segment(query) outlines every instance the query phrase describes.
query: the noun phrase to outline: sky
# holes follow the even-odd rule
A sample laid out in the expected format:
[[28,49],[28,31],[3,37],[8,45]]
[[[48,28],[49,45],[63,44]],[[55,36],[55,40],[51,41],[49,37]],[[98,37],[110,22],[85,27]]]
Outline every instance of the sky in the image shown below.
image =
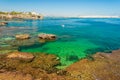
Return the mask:
[[38,12],[44,15],[49,16],[80,16],[85,15],[83,16],[88,15],[86,16],[95,15],[106,15],[104,16],[108,15],[115,16],[120,16],[120,0],[0,0],[0,11],[23,11],[25,12],[29,11]]

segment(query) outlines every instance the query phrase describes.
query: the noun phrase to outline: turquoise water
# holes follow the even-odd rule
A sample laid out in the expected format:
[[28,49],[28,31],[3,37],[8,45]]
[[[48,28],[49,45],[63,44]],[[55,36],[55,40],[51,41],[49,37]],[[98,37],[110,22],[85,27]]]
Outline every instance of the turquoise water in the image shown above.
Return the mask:
[[58,37],[59,38],[55,41],[43,43],[39,43],[29,46],[24,46],[20,47],[20,50],[24,52],[42,52],[50,54],[56,54],[60,59],[62,64],[61,65],[62,67],[67,66],[77,61],[82,58],[86,57],[86,55],[91,54],[93,54],[97,52],[108,52],[112,50],[119,49],[120,47],[120,19],[112,19],[114,18],[108,19],[89,19],[71,18],[46,18],[43,20],[26,20],[22,22],[9,22],[9,25],[6,27],[18,27],[21,29],[14,31],[7,31],[12,34],[17,33],[30,33],[30,34],[35,36],[40,33],[49,33],[56,34]]

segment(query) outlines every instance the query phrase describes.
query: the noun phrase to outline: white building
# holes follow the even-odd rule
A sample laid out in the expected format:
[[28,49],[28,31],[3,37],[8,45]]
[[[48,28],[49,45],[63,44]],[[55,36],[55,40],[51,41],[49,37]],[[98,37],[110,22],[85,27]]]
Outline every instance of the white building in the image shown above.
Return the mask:
[[37,15],[39,14],[35,12],[31,12],[32,15]]

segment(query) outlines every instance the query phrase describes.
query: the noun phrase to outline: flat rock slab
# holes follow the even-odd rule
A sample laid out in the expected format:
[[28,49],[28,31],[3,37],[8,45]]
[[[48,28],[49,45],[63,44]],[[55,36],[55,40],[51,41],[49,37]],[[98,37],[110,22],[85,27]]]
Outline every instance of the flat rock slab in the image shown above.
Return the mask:
[[23,40],[31,38],[30,37],[30,35],[28,34],[19,34],[15,36],[17,38],[15,39]]
[[14,59],[27,60],[29,60],[30,61],[34,59],[34,56],[32,54],[21,52],[14,52],[9,54],[8,53],[7,58]]

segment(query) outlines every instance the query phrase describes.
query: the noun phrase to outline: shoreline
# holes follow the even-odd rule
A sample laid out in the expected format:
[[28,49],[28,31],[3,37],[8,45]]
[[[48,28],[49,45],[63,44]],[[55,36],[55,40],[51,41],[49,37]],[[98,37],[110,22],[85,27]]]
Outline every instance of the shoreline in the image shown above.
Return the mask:
[[[109,78],[111,80],[116,80],[120,78],[120,76],[116,76],[118,75],[114,73],[116,70],[118,71],[120,67],[120,62],[119,57],[120,59],[119,53],[120,55],[120,50],[113,50],[112,53],[104,53],[100,52],[93,55],[92,58],[93,59],[86,59],[86,58],[76,62],[67,67],[68,68],[62,69],[55,69],[55,66],[53,65],[58,65],[60,64],[59,61],[56,56],[48,54],[43,54],[45,53],[39,54],[34,54],[35,57],[32,62],[31,60],[30,62],[22,59],[22,61],[21,63],[21,59],[18,58],[14,59],[10,58],[12,59],[5,58],[6,55],[11,55],[11,53],[7,54],[0,55],[0,63],[2,63],[1,67],[0,66],[0,71],[2,71],[2,73],[0,73],[0,79],[9,80],[3,75],[9,75],[7,76],[11,78],[16,75],[16,77],[21,75],[20,80],[23,80],[24,78],[30,80],[36,80],[42,78],[40,79],[44,79],[45,75],[47,80],[48,79],[52,80],[59,77],[59,79],[58,80],[64,79],[74,80],[72,79],[78,80],[82,79],[86,80],[86,78],[89,79],[96,79],[98,78],[104,80]],[[105,67],[109,68],[104,70],[106,71],[100,75],[101,71],[97,71],[97,67],[99,69],[100,67],[103,71],[104,67]],[[114,69],[114,72],[112,74],[109,70],[110,66],[112,67],[112,72]],[[33,72],[39,69],[40,71],[40,72],[38,71],[40,75],[39,75]],[[95,73],[93,71],[91,71],[91,69],[95,69]],[[3,59],[5,63],[6,60],[8,62],[3,64]],[[21,74],[25,74],[25,77],[21,77],[24,76]],[[41,73],[42,75],[44,71],[44,75],[42,77]],[[97,76],[95,77],[93,76],[92,74],[93,74]],[[84,74],[80,73],[82,72],[85,72]],[[15,78],[11,80],[16,80],[16,78]],[[106,75],[106,73],[108,74],[110,75]],[[2,67],[2,65],[3,65],[5,66]],[[86,74],[90,73],[89,75]],[[26,66],[30,65],[29,66],[29,67]],[[24,69],[24,71],[21,70]],[[28,74],[29,76],[29,77],[27,76]],[[29,54],[28,52],[27,54]],[[17,64],[16,62],[17,60]],[[42,68],[42,72],[41,70]],[[52,68],[52,72],[51,70]],[[54,77],[53,75],[54,73]],[[111,63],[108,63],[109,62]],[[40,65],[42,66],[39,66]],[[38,66],[40,67],[37,67]],[[45,67],[42,67],[43,66]],[[86,67],[87,66],[89,67]],[[17,69],[14,69],[15,68]],[[31,73],[32,72],[34,73]],[[8,74],[9,73],[11,74]],[[16,74],[17,73],[19,74]],[[83,76],[85,77],[82,77]],[[86,72],[87,71],[87,73]]]

